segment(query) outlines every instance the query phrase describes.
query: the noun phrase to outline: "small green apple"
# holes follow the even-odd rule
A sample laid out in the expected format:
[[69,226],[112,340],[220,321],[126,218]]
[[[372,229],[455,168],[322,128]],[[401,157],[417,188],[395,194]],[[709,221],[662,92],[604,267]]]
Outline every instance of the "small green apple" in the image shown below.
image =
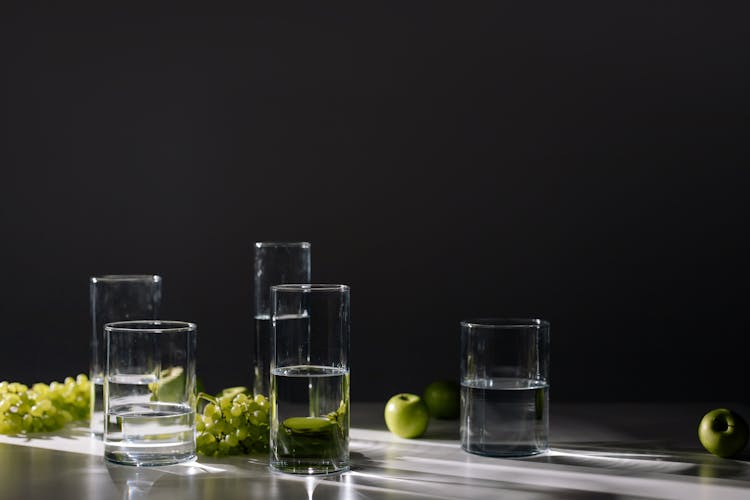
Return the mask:
[[384,415],[386,426],[393,433],[402,438],[417,438],[424,434],[427,428],[429,420],[429,411],[424,401],[417,395],[405,393],[401,393],[391,397],[385,408]]
[[303,457],[307,459],[328,459],[339,456],[346,452],[346,440],[337,422],[326,417],[291,417],[284,420],[279,427],[276,439],[278,448],[276,453],[281,457],[299,459]]
[[740,415],[726,408],[720,408],[707,412],[700,422],[698,430],[698,436],[701,443],[707,451],[718,456],[726,458],[734,456],[743,450],[748,441],[749,432],[747,423]]
[[458,418],[460,411],[460,389],[457,382],[445,380],[430,383],[424,390],[423,398],[429,410],[430,415],[439,419],[453,419]]
[[151,401],[170,402],[181,402],[185,396],[185,377],[182,366],[163,368],[160,373],[158,381],[147,384],[152,394]]

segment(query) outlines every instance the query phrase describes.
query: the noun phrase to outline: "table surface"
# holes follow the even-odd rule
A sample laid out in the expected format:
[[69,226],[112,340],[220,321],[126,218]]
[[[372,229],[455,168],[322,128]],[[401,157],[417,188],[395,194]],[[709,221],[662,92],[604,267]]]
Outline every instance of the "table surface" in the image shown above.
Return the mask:
[[[301,498],[305,499],[456,498],[703,498],[750,499],[750,447],[738,459],[721,459],[704,452],[696,437],[697,424],[705,412],[722,404],[551,404],[551,450],[547,453],[529,458],[505,459],[477,456],[466,453],[459,447],[457,421],[432,421],[425,437],[413,440],[400,439],[386,431],[382,418],[383,404],[357,403],[352,405],[351,470],[338,475],[306,477],[270,472],[266,456],[210,458],[200,457],[194,462],[171,466],[149,468],[121,466],[103,462],[101,442],[90,438],[84,428],[69,428],[58,433],[28,437],[0,436],[0,499],[52,498],[57,499],[168,499]],[[750,406],[733,405],[741,414],[750,415]]]

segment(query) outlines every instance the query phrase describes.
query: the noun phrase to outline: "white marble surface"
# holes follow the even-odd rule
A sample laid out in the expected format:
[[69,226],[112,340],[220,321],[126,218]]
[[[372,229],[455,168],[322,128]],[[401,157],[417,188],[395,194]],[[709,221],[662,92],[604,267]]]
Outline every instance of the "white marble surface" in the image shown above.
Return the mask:
[[[750,449],[737,459],[719,459],[702,450],[696,436],[697,423],[704,412],[720,404],[647,405],[631,404],[551,405],[551,451],[543,455],[521,459],[501,459],[470,455],[459,449],[457,421],[432,421],[426,437],[415,440],[400,439],[387,432],[382,421],[382,404],[352,404],[351,454],[352,471],[333,476],[309,478],[272,473],[268,469],[266,456],[199,459],[195,462],[168,467],[138,468],[103,463],[101,442],[90,439],[85,429],[67,428],[65,432],[29,437],[0,436],[0,499],[50,498],[61,499],[192,499],[275,498],[366,499],[397,498],[708,498],[750,499]],[[732,405],[743,414],[750,415],[748,406]]]

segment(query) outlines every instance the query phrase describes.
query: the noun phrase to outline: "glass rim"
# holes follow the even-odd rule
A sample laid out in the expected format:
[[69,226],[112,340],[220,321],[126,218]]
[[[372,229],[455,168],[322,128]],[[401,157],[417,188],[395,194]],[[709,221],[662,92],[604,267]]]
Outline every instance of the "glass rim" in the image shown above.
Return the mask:
[[104,282],[136,281],[149,280],[156,282],[161,281],[161,276],[157,274],[105,274],[107,275],[92,276],[90,279],[91,283]]
[[474,318],[461,321],[460,324],[463,327],[489,329],[507,329],[530,328],[550,328],[550,322],[537,318],[525,318],[511,317],[507,318],[497,317],[488,317],[486,318]]
[[103,328],[107,332],[134,332],[157,333],[185,333],[197,330],[197,324],[183,321],[169,320],[130,320],[128,321],[121,321],[106,323]]
[[350,288],[349,285],[341,284],[329,284],[307,283],[302,283],[300,284],[284,284],[274,285],[270,287],[272,292],[297,292],[308,293],[321,291],[336,292],[334,291],[343,292],[348,292]]
[[254,244],[256,248],[264,248],[271,247],[269,248],[278,247],[282,247],[297,248],[295,247],[304,248],[310,248],[310,243],[306,241],[291,242],[271,241],[258,241]]

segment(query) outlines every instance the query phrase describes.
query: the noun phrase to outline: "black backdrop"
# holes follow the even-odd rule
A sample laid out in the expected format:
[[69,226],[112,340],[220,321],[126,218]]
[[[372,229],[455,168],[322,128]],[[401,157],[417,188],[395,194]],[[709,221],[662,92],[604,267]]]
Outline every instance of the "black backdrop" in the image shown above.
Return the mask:
[[0,380],[48,381],[88,370],[88,276],[106,273],[161,273],[164,278],[164,316],[199,323],[199,374],[210,388],[249,383],[253,241],[260,240],[310,240],[314,281],[352,285],[352,395],[354,400],[381,400],[398,391],[419,391],[432,379],[458,376],[458,320],[473,316],[539,316],[552,322],[552,398],[560,400],[679,400],[748,401],[747,340],[748,227],[750,42],[747,2],[548,2],[394,2],[296,7],[260,5],[165,8],[101,5],[36,8],[9,3],[0,5],[0,168],[0,314]]

